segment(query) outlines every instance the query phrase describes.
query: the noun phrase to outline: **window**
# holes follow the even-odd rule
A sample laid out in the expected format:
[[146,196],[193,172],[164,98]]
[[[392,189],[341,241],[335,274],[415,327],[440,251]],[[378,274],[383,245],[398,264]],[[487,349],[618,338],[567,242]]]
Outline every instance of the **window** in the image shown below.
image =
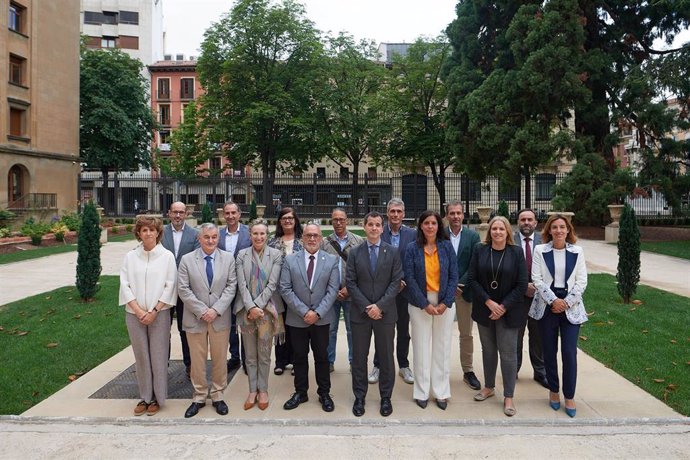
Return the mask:
[[120,35],[117,40],[117,47],[124,49],[132,49],[136,50],[139,49],[139,37],[135,36],[130,36]]
[[116,37],[112,37],[104,36],[102,37],[101,38],[101,48],[115,48],[116,46]]
[[25,126],[26,110],[16,107],[10,107],[10,126],[9,135],[17,137],[25,137]]
[[349,179],[349,169],[346,167],[340,167],[340,169],[339,176],[341,180],[345,180]]
[[8,25],[9,29],[19,33],[23,33],[24,31],[23,22],[25,14],[25,8],[15,3],[10,2],[9,9],[9,20]]
[[113,25],[118,24],[118,13],[116,12],[108,12],[104,11],[102,14],[102,18],[103,24],[109,24]]
[[325,179],[326,177],[326,168],[324,167],[317,167],[316,174],[317,178],[320,179]]
[[375,167],[369,167],[368,170],[367,175],[370,180],[374,180],[377,179],[377,168]]
[[119,11],[119,24],[128,24],[139,25],[139,13],[130,11]]
[[157,91],[157,99],[170,99],[170,78],[158,78],[157,83],[158,90]]
[[25,59],[15,55],[10,55],[9,77],[9,81],[14,84],[19,85],[24,85],[24,79]]
[[84,23],[87,24],[93,24],[98,25],[102,24],[103,20],[101,12],[85,11],[84,14]]
[[180,85],[181,91],[181,99],[194,99],[194,78],[182,78],[180,82],[181,86]]
[[86,39],[86,47],[90,49],[100,48],[101,41],[101,37],[93,36],[88,36]]
[[169,142],[170,132],[168,131],[160,131],[159,134],[160,140],[160,144],[168,144]]
[[219,157],[213,157],[211,158],[210,159],[210,169],[216,172],[221,169],[221,158]]
[[481,186],[480,182],[472,179],[465,178],[462,182],[461,189],[461,196],[466,197],[470,201],[481,201]]
[[556,182],[556,178],[555,174],[543,173],[536,175],[536,200],[549,201],[553,198]]
[[170,125],[170,105],[166,104],[162,105],[159,105],[159,121],[161,125]]
[[21,206],[20,200],[24,194],[24,175],[22,169],[19,165],[13,165],[10,169],[8,176],[8,196],[10,205],[9,207],[17,206]]

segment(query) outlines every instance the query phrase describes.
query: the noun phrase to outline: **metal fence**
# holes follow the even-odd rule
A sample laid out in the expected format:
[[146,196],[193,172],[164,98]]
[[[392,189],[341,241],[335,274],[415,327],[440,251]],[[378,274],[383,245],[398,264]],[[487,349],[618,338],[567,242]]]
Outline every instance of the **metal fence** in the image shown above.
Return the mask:
[[[140,212],[165,213],[173,201],[181,201],[195,206],[194,213],[199,216],[204,205],[208,203],[213,211],[230,199],[239,204],[244,213],[248,213],[251,201],[266,205],[266,217],[274,217],[277,204],[294,207],[301,218],[328,218],[333,207],[342,207],[354,218],[362,217],[369,211],[385,212],[385,206],[392,197],[401,197],[406,204],[406,215],[412,218],[426,209],[441,209],[442,204],[431,175],[415,174],[362,175],[355,186],[352,175],[281,175],[268,182],[262,175],[212,177],[183,180],[155,176],[148,172],[109,174],[107,200],[104,199],[102,174],[95,172],[83,172],[80,178],[80,198],[84,201],[93,200],[105,208],[106,214],[112,216],[131,216]],[[488,206],[496,210],[500,201],[505,201],[512,216],[523,207],[532,207],[541,218],[552,209],[551,201],[557,184],[567,176],[563,173],[555,174],[543,173],[535,174],[528,178],[522,177],[517,185],[509,185],[492,177],[481,183],[462,174],[451,173],[445,178],[445,201],[459,199],[463,201],[467,217],[471,220],[477,219],[476,207]],[[671,217],[672,211],[661,194],[653,193],[648,197],[629,200],[638,216]],[[268,200],[264,199],[264,187],[270,188]]]

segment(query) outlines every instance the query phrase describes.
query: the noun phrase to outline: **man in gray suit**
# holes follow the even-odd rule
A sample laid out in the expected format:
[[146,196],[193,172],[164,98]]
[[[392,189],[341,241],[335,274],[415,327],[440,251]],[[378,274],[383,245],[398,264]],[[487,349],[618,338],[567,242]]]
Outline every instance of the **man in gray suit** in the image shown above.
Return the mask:
[[376,212],[371,212],[364,217],[366,243],[352,249],[347,266],[346,285],[352,301],[352,308],[350,316],[353,342],[352,383],[355,400],[352,411],[355,416],[362,416],[365,411],[365,399],[368,387],[367,376],[367,364],[372,332],[374,333],[375,350],[379,358],[379,369],[380,412],[382,416],[389,416],[393,411],[391,397],[395,381],[394,339],[397,314],[396,297],[400,288],[400,282],[403,276],[402,265],[399,251],[381,240],[383,228],[383,216]]
[[[164,227],[162,241],[163,247],[172,252],[175,256],[176,263],[178,267],[183,256],[199,248],[198,231],[195,229],[185,224],[186,212],[186,207],[184,203],[178,201],[171,204],[168,214],[171,223]],[[180,336],[183,360],[187,376],[190,376],[190,355],[188,343],[183,327],[183,319],[184,309],[182,300],[178,297],[175,309],[175,315],[177,319],[177,326]],[[171,314],[171,325],[173,316]]]
[[186,418],[193,417],[204,406],[209,395],[209,387],[206,375],[206,364],[209,348],[212,362],[212,381],[210,392],[212,404],[218,414],[226,415],[229,409],[223,399],[223,394],[227,386],[227,369],[226,365],[227,347],[231,322],[231,303],[235,295],[237,285],[234,258],[231,254],[217,249],[219,231],[213,223],[203,223],[199,234],[200,248],[182,258],[178,272],[178,296],[183,300],[185,312],[183,324],[190,348],[191,362],[191,379],[194,390],[193,401],[185,413]]
[[[521,209],[518,214],[518,230],[514,235],[514,241],[522,247],[527,267],[528,279],[528,288],[524,298],[524,313],[527,318],[526,326],[528,330],[529,338],[528,346],[530,359],[533,370],[533,379],[546,388],[549,388],[545,372],[541,342],[537,321],[527,315],[535,293],[535,288],[531,276],[532,255],[536,245],[541,244],[541,235],[535,231],[538,223],[535,212],[531,209]],[[522,362],[523,339],[525,328],[524,324],[518,332],[517,355],[517,371],[519,372]]]
[[295,392],[284,405],[284,410],[292,410],[308,400],[308,355],[310,344],[314,356],[315,372],[319,398],[323,410],[331,413],[334,409],[334,404],[330,394],[330,379],[328,357],[329,325],[335,318],[333,307],[339,288],[338,259],[334,256],[320,250],[322,239],[321,229],[318,223],[310,222],[305,226],[303,234],[303,249],[286,257],[282,267],[279,289],[287,307],[286,324],[291,327],[291,341],[293,352],[294,378]]

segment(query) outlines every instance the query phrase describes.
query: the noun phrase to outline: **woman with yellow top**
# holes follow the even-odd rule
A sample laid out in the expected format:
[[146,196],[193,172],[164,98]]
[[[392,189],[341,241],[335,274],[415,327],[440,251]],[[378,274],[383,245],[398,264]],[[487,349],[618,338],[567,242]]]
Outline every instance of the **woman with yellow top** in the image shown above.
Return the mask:
[[404,257],[404,269],[410,315],[414,381],[413,398],[419,407],[426,408],[430,395],[435,397],[437,406],[445,411],[450,394],[450,355],[452,344],[452,330],[454,319],[453,305],[458,276],[458,268],[454,250],[443,225],[441,216],[435,211],[427,210],[420,215],[417,228],[417,239],[405,248]]

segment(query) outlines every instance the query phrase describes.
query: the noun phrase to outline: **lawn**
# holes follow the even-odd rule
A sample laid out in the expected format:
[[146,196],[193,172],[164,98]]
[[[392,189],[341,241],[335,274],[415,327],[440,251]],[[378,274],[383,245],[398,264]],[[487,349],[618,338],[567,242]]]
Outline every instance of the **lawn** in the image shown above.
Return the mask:
[[690,260],[690,241],[679,240],[679,241],[648,242],[641,242],[641,250],[648,251],[660,254],[672,256]]
[[66,287],[28,298],[0,307],[0,360],[2,367],[0,374],[0,414],[19,414],[51,395],[69,383],[70,376],[78,376],[92,369],[129,345],[124,318],[124,310],[116,305],[119,283],[118,276],[103,276],[96,301],[89,304],[81,302],[75,287]]
[[688,298],[645,286],[639,286],[634,299],[640,300],[639,304],[623,305],[617,292],[615,276],[603,274],[589,275],[589,284],[585,294],[585,303],[590,319],[581,329],[579,347],[590,355],[685,416],[690,416],[690,303]]

